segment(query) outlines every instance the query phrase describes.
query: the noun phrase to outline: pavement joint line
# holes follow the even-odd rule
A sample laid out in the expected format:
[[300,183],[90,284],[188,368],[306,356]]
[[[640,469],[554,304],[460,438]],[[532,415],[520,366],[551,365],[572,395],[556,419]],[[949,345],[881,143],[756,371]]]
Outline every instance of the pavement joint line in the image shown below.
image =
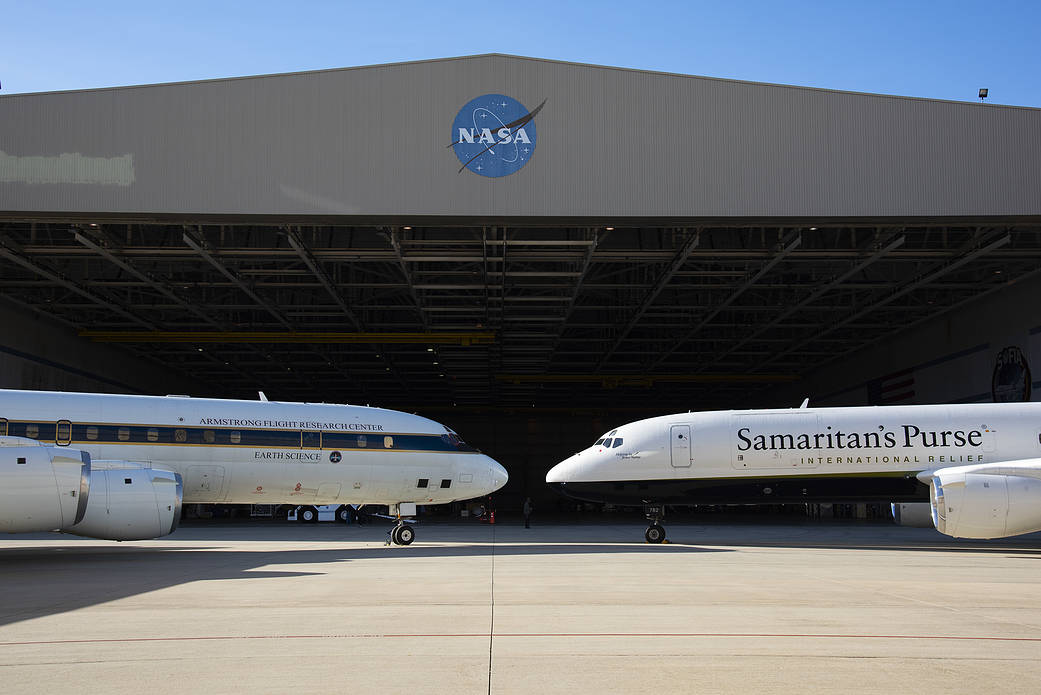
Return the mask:
[[[727,638],[869,639],[1021,642],[1041,642],[1041,637],[962,636],[955,635],[904,635],[870,634],[794,633],[707,633],[683,632],[641,633],[630,632],[608,633],[567,633],[533,632],[529,633],[496,633],[499,638]],[[168,642],[256,640],[335,639],[397,639],[420,638],[487,638],[488,633],[415,633],[353,634],[272,635],[158,637],[23,641],[0,642],[0,647],[45,645]]]

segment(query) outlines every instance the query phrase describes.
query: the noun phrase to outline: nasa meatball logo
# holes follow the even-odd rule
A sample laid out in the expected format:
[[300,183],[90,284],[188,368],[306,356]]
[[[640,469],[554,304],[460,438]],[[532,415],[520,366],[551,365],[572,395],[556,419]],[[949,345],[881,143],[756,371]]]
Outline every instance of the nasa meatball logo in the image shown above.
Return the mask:
[[342,458],[341,452],[337,451],[330,452],[329,458],[330,462],[335,463],[339,463]]
[[504,177],[519,171],[533,157],[536,146],[536,129],[534,119],[545,104],[545,100],[530,111],[516,99],[502,94],[485,94],[470,101],[460,110],[452,125],[450,144],[461,164],[459,174],[465,169],[479,175],[489,177]]

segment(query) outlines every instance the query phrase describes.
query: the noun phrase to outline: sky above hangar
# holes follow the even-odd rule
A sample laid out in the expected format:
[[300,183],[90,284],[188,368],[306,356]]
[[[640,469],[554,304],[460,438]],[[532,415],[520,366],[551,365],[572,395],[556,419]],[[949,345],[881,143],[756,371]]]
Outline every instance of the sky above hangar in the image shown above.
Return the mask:
[[496,52],[533,57],[725,78],[973,102],[981,86],[991,90],[988,102],[1041,107],[1041,57],[1036,49],[1041,3],[1025,0],[895,2],[890,0],[828,2],[751,0],[744,2],[621,1],[575,2],[531,0],[522,3],[428,2],[401,0],[394,2],[200,2],[152,3],[113,1],[96,3],[0,0],[3,31],[0,52],[0,94],[105,87],[323,69]]

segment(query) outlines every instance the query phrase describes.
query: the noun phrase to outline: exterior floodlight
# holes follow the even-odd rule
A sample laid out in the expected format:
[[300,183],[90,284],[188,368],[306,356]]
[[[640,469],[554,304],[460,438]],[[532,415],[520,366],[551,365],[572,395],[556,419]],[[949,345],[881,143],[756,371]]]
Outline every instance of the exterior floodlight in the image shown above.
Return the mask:
[[986,88],[980,88],[978,94],[979,98],[981,102],[988,97],[988,89]]

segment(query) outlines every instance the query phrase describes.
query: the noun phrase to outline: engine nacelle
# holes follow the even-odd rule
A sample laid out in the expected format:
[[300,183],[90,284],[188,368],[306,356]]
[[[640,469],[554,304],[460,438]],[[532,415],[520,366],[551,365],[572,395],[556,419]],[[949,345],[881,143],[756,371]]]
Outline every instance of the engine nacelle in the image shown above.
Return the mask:
[[44,445],[34,440],[17,437],[0,437],[0,532],[15,533],[49,531],[70,527],[83,520],[88,505],[91,476],[91,460],[88,453],[73,449]]
[[143,540],[168,535],[176,529],[180,519],[183,496],[182,476],[174,472],[149,468],[126,462],[95,462],[91,483],[91,492],[83,520],[64,531],[72,534],[107,540]]
[[932,504],[924,502],[916,503],[891,503],[891,509],[895,524],[900,526],[904,526],[924,528],[933,528],[934,524],[932,518]]
[[1015,462],[1011,464],[988,464],[940,469],[933,474],[930,491],[933,522],[939,532],[958,538],[991,539],[1041,531],[1041,470],[1034,470],[1033,462]]

